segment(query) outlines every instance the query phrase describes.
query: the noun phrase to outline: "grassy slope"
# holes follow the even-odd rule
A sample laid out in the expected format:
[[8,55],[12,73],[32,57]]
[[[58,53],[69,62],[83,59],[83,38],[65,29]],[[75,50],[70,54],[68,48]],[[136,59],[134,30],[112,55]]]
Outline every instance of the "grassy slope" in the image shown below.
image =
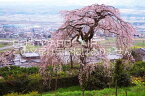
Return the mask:
[[[75,86],[73,87],[65,88],[61,88],[55,91],[50,91],[52,92],[41,94],[36,93],[38,92],[31,92],[27,94],[23,94],[13,93],[5,95],[3,96],[82,96],[82,94],[81,90],[79,86]],[[118,96],[126,96],[125,90],[129,90],[126,92],[128,93],[127,96],[145,96],[145,86],[143,87],[139,87],[135,86],[135,87],[124,88],[120,88],[118,91]],[[85,92],[85,96],[115,96],[115,89],[113,88],[106,88],[102,90],[86,91]]]
[[[80,87],[76,86],[77,87],[62,88],[61,88],[56,91],[47,93],[42,95],[43,96],[81,96],[81,91]],[[85,91],[85,96],[115,96],[115,89],[113,88],[106,88],[102,90],[87,91]],[[137,86],[133,87],[126,88],[128,91],[128,96],[145,96],[145,88],[141,87],[138,87]],[[124,88],[120,88],[118,91],[119,95],[118,93],[118,96],[126,96],[125,94],[125,90]]]

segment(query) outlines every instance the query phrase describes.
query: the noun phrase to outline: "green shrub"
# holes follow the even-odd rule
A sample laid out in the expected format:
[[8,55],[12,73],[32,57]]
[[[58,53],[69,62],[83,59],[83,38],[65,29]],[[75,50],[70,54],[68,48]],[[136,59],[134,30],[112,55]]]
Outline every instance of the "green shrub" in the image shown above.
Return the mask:
[[28,74],[38,73],[38,68],[37,67],[33,67],[27,68],[16,66],[11,66],[9,67],[4,67],[0,68],[0,76],[3,76],[4,78],[8,78],[6,77],[13,75],[11,76],[18,77],[16,76],[23,73]]
[[39,80],[41,79],[40,75],[38,73],[38,69],[37,67],[33,67],[27,68],[15,66],[12,66],[8,67],[4,67],[0,68],[0,76],[4,77],[1,79],[0,80],[0,95],[9,93],[14,92],[20,92],[24,93],[28,92],[33,91],[33,90],[38,91],[40,84]]
[[110,73],[108,71],[110,70],[106,70],[104,66],[103,65],[99,65],[95,68],[95,72],[94,70],[90,76],[89,75],[89,80],[88,80],[86,89],[88,90],[101,89],[108,87],[108,83],[109,83],[111,79],[109,75],[106,73]]
[[114,84],[115,86],[117,81],[117,86],[122,87],[126,87],[130,85],[131,83],[131,78],[128,72],[125,67],[124,62],[123,64],[123,60],[120,60],[120,59],[116,61],[114,71],[114,76],[113,74],[114,78]]
[[139,61],[135,63],[131,71],[131,74],[135,76],[138,76],[145,77],[145,61]]
[[[49,87],[48,89],[48,83],[45,87],[43,84],[43,80],[41,76],[38,72],[38,68],[35,67],[25,68],[14,66],[9,67],[11,68],[7,67],[0,68],[0,96],[4,94],[15,92],[22,93],[27,93],[33,91],[43,92],[50,91]],[[70,86],[79,85],[78,78],[76,74],[76,73],[73,75],[69,75],[64,71],[62,71],[59,75],[58,77],[54,77],[52,78],[51,83],[51,90],[52,90],[56,89],[54,87],[56,80],[55,82],[55,78],[59,79],[57,84],[58,88],[68,87]]]
[[145,85],[145,79],[142,77],[132,77],[132,83],[139,87],[144,87]]

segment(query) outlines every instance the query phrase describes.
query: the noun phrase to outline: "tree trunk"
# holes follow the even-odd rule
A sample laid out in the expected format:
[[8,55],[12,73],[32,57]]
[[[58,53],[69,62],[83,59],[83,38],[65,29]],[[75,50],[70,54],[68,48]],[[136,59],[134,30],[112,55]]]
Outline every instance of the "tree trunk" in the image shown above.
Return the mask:
[[127,90],[125,90],[125,92],[126,96],[128,95]]
[[117,80],[116,79],[115,85],[116,93],[115,91],[115,96],[119,95],[118,94],[117,84]]
[[73,68],[73,63],[72,54],[70,52],[70,58],[71,68]]
[[57,88],[57,80],[58,74],[57,76],[57,71],[56,69],[56,74],[55,85],[55,91]]
[[85,92],[84,88],[82,88],[82,96],[84,96],[84,92]]
[[50,90],[51,88],[51,78],[49,78],[49,85],[48,86]]
[[57,88],[57,77],[55,80],[55,91]]

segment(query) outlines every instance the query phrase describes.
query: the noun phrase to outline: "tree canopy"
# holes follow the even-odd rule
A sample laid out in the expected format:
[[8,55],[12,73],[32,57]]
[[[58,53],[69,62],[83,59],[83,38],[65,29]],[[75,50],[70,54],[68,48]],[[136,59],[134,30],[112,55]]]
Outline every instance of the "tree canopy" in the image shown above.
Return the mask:
[[132,25],[126,22],[120,17],[120,13],[118,9],[111,6],[94,4],[94,5],[84,7],[84,8],[68,11],[62,11],[62,15],[64,16],[64,21],[63,25],[59,28],[59,30],[57,34],[60,33],[62,39],[63,38],[70,38],[70,36],[72,40],[76,38],[79,43],[79,38],[85,42],[90,42],[93,37],[95,33],[96,32],[100,30],[104,32],[104,34],[112,33],[116,34],[117,40],[117,45],[119,48],[126,49],[130,47],[135,30],[132,26]]

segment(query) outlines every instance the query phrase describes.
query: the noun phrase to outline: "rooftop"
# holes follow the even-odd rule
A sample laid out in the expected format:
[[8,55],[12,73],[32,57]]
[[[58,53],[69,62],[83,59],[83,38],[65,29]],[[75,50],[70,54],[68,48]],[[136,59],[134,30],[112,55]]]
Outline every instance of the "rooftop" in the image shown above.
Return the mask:
[[39,54],[34,52],[29,52],[31,53],[23,53],[22,56],[25,57],[29,58],[30,57],[40,57],[40,55]]

